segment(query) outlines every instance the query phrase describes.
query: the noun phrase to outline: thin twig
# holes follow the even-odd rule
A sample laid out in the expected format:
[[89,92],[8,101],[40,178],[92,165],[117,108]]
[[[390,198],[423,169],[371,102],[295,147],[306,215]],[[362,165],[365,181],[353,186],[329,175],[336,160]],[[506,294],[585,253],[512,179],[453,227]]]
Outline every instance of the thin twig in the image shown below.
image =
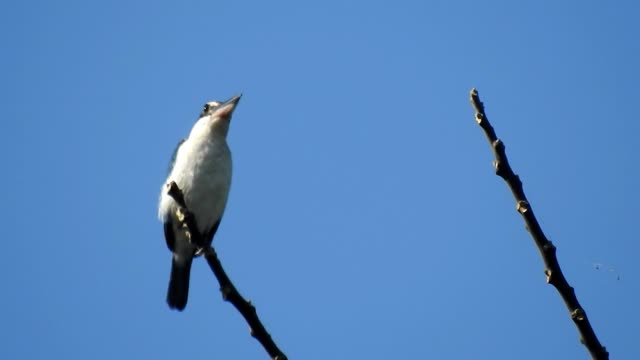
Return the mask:
[[497,136],[485,113],[484,106],[480,99],[476,89],[472,89],[470,93],[470,100],[475,112],[475,119],[484,132],[492,148],[495,159],[493,163],[497,174],[507,183],[516,201],[516,209],[524,219],[526,228],[531,235],[540,253],[544,263],[547,282],[555,287],[564,301],[569,313],[579,332],[581,341],[589,351],[593,359],[608,359],[609,355],[605,347],[601,345],[588,319],[586,312],[581,306],[575,294],[574,288],[570,286],[562,272],[556,254],[556,247],[546,237],[523,190],[522,182],[512,169],[508,160],[503,142]]
[[[258,317],[256,309],[250,302],[243,298],[229,278],[222,266],[213,247],[211,246],[205,246],[200,250],[203,252],[209,266],[219,282],[221,292],[224,300],[230,302],[240,313],[244,317],[250,328],[251,335],[261,344],[273,360],[287,360],[286,356],[277,346]],[[188,233],[192,242],[202,247],[204,243],[196,223],[195,216],[187,209],[182,191],[174,181],[167,185],[167,192],[176,202],[179,206],[178,215],[185,229]]]

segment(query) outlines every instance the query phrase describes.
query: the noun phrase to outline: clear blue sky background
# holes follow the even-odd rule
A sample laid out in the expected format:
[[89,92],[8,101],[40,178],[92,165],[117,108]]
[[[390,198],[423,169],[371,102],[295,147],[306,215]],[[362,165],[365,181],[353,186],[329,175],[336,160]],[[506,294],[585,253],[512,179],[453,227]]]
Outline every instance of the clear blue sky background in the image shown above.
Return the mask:
[[229,274],[244,295],[253,301],[269,331],[291,359],[588,359],[559,295],[544,280],[542,262],[520,219],[509,191],[493,173],[491,152],[468,103],[468,90],[477,87],[547,234],[558,247],[560,261],[602,341],[615,359],[638,359],[640,281],[638,227],[640,173],[638,169],[638,84],[640,80],[639,4],[633,1],[484,1],[267,1],[109,1],[25,1],[5,3],[0,18],[0,89],[1,115],[3,259],[0,263],[0,359],[267,359],[233,306],[222,301],[216,281],[203,260],[195,262],[188,308],[182,313],[170,311],[164,302],[171,261],[156,214],[158,196],[175,143],[188,133],[204,102],[244,92],[229,135],[236,167],[230,200],[215,245]]

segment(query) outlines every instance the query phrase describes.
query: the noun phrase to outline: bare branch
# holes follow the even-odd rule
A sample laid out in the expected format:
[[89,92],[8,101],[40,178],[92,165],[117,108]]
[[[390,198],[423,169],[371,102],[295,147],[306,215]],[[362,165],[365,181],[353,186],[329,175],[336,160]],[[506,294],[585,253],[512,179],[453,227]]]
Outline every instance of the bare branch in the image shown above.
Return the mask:
[[286,356],[277,346],[261,322],[257,314],[256,308],[250,302],[243,298],[227,275],[218,258],[213,246],[204,246],[203,240],[196,223],[195,216],[187,209],[182,191],[174,181],[167,185],[167,192],[176,202],[179,206],[178,215],[183,227],[193,243],[198,245],[201,248],[199,252],[203,252],[208,264],[219,282],[221,292],[224,300],[230,302],[240,313],[249,325],[251,334],[263,347],[273,360],[287,360]]
[[491,146],[495,159],[493,163],[496,173],[506,182],[516,201],[516,210],[520,213],[524,220],[526,228],[532,237],[540,253],[544,263],[547,282],[554,286],[564,301],[569,313],[579,332],[581,341],[589,351],[593,359],[608,359],[609,355],[605,347],[601,345],[589,321],[586,313],[579,303],[574,290],[567,281],[561,270],[556,254],[556,247],[546,237],[523,190],[523,185],[519,178],[513,171],[508,160],[503,142],[497,136],[485,113],[484,105],[480,100],[477,90],[473,88],[470,93],[470,100],[475,112],[475,119],[484,132]]

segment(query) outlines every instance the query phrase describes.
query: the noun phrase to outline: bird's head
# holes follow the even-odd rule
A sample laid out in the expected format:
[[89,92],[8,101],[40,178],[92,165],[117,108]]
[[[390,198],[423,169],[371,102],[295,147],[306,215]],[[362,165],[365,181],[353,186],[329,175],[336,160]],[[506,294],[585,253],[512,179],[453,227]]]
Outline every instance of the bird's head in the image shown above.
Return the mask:
[[242,95],[239,94],[224,102],[215,101],[207,102],[204,106],[200,114],[198,124],[203,122],[210,127],[211,131],[226,137],[229,128],[229,124],[233,113]]

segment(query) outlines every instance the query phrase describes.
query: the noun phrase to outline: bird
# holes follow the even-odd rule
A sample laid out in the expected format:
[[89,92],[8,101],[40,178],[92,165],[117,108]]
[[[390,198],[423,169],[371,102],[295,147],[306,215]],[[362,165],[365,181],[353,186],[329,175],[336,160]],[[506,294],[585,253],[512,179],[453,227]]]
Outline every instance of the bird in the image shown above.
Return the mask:
[[164,234],[167,246],[172,253],[171,271],[166,300],[171,309],[183,311],[187,305],[191,267],[194,257],[201,255],[201,249],[190,241],[177,217],[176,211],[179,206],[167,192],[167,185],[174,181],[182,191],[186,206],[195,219],[200,237],[206,246],[210,246],[221,221],[227,202],[231,184],[232,172],[232,159],[230,150],[226,140],[232,115],[241,97],[241,93],[224,102],[212,101],[206,103],[187,137],[178,143],[169,165],[168,176],[161,190],[158,212],[158,216],[164,227]]

